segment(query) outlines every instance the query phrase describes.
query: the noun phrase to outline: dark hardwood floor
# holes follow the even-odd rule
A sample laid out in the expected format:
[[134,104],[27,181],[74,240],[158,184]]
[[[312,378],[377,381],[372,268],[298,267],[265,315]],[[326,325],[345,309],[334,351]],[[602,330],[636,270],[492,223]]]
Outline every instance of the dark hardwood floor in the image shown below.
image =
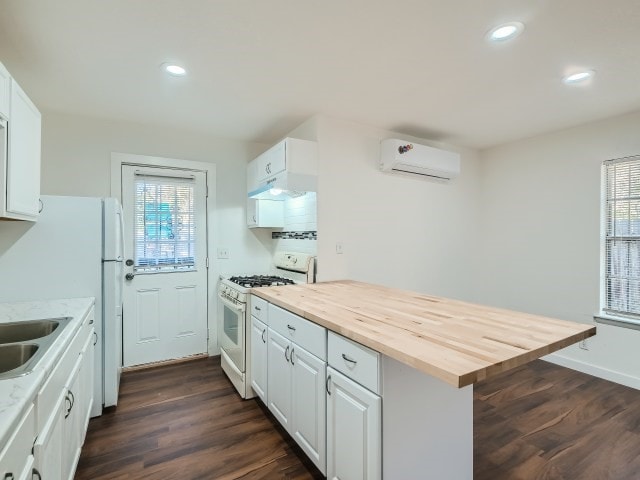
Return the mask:
[[[91,421],[75,479],[213,479],[220,480],[243,479],[317,479],[323,477],[258,401],[240,399],[220,368],[219,357],[127,373],[122,376],[121,394],[118,407]],[[640,479],[640,392],[541,361],[537,361],[476,385],[474,407],[474,478],[478,480],[526,479],[601,480]],[[428,478],[427,474],[417,473],[415,478],[385,480],[419,480]]]

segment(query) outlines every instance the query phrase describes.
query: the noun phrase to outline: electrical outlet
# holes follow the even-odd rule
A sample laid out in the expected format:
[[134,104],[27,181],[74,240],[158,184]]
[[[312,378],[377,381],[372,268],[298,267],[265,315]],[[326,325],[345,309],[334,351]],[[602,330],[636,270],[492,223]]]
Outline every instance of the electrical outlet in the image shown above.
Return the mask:
[[218,248],[217,249],[217,258],[220,259],[229,259],[229,249],[224,247],[220,247]]
[[589,349],[587,341],[587,339],[585,339],[579,342],[579,348],[588,351]]
[[336,254],[343,254],[343,243],[341,242],[336,242]]

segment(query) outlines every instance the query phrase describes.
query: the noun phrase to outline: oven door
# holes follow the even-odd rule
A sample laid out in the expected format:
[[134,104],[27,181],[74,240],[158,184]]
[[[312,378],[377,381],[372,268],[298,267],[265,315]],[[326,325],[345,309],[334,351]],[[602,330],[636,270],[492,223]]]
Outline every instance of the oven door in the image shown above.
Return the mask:
[[218,335],[219,346],[226,354],[240,372],[245,372],[245,327],[246,305],[243,303],[237,304],[219,295],[219,300],[221,307],[221,314],[219,318]]

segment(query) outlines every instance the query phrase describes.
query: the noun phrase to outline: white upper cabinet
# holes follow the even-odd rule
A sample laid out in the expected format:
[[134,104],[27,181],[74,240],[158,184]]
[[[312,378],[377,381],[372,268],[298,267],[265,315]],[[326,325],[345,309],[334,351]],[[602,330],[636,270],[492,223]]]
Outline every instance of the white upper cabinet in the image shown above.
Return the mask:
[[0,62],[0,116],[6,120],[9,118],[10,102],[10,97],[11,77],[7,69]]
[[39,213],[41,157],[41,115],[37,108],[18,84],[9,74],[4,67],[0,64],[0,117],[8,122],[0,125],[0,218],[35,221]]
[[299,192],[316,191],[317,162],[318,152],[317,142],[290,138],[285,138],[249,163],[247,167],[247,192],[252,197],[260,199],[285,200],[286,196],[270,195],[265,193],[272,189],[283,191],[290,190]]
[[287,166],[287,143],[291,143],[294,139],[286,139],[271,148],[258,157],[257,170],[257,176],[259,182],[271,176],[286,170]]
[[267,228],[279,228],[284,226],[284,202],[272,200],[259,200],[251,198],[247,198],[247,227],[252,228],[264,227]]

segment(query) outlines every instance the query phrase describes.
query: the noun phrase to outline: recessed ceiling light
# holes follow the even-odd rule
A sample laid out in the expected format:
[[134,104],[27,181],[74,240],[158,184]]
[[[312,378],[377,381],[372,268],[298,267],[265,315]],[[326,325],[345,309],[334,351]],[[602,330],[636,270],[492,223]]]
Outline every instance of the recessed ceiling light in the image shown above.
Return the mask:
[[583,84],[587,82],[592,79],[595,73],[593,70],[587,70],[585,71],[578,72],[565,76],[563,79],[563,83],[570,85]]
[[487,40],[494,42],[502,42],[510,40],[520,35],[524,29],[524,24],[520,22],[511,22],[502,24],[495,27],[487,33]]
[[161,65],[161,66],[164,71],[174,76],[185,76],[187,72],[185,68],[181,66],[169,63],[165,63]]

